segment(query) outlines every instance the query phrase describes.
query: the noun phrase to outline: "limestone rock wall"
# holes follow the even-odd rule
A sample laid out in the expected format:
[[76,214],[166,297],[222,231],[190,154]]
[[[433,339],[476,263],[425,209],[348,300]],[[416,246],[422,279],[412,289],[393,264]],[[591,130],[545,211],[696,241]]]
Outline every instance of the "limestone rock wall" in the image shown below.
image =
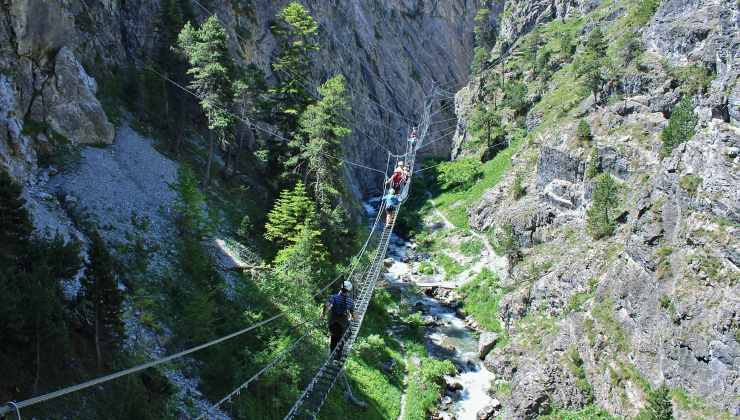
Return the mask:
[[[627,75],[620,81],[624,94],[621,100],[595,106],[588,97],[572,113],[522,146],[514,156],[512,172],[469,210],[469,225],[483,232],[510,224],[523,250],[523,260],[511,268],[512,273],[502,286],[509,291],[499,302],[499,314],[512,340],[488,355],[485,364],[512,388],[495,396],[504,402],[506,418],[533,418],[556,407],[582,407],[585,393],[591,395],[594,403],[614,414],[634,417],[644,405],[649,389],[664,383],[674,390],[673,405],[675,418],[721,418],[740,415],[740,298],[740,232],[739,159],[740,129],[737,100],[740,50],[738,11],[735,2],[664,0],[641,34],[652,63],[644,73]],[[660,134],[682,93],[666,66],[680,66],[695,62],[713,70],[714,77],[707,90],[692,97],[698,121],[695,135],[662,159]],[[600,1],[536,2],[507,2],[498,23],[500,29],[495,53],[504,60],[512,44],[535,25],[564,15],[578,15],[599,6]],[[594,183],[585,174],[592,148],[599,150],[598,166],[618,180],[621,185],[616,234],[596,242],[586,232],[586,211],[591,204]],[[479,80],[473,80],[455,97],[460,119],[453,148],[459,152],[468,138],[465,128],[469,110],[481,102]],[[593,129],[593,146],[585,145],[574,138],[578,118],[585,118]],[[522,178],[527,195],[517,200],[509,192],[517,174]],[[582,360],[585,375],[578,381],[573,359]],[[528,129],[535,130],[540,122],[535,114],[527,117]],[[681,402],[683,392],[700,403],[693,406]],[[614,17],[620,16],[620,2],[615,2]]]

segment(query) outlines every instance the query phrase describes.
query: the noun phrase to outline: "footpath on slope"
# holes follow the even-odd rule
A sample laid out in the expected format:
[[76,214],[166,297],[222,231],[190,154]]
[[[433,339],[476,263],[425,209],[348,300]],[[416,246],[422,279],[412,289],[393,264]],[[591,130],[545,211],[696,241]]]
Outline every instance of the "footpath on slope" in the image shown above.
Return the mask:
[[[455,289],[462,286],[468,282],[474,277],[470,274],[477,274],[485,267],[490,267],[502,279],[506,274],[506,259],[495,252],[487,237],[479,233],[472,229],[466,229],[472,236],[481,241],[486,250],[481,259],[479,260],[470,268],[456,277],[461,281],[448,281],[418,282],[414,284],[420,287],[435,287],[447,289]],[[432,213],[441,220],[445,229],[452,230],[458,228],[438,209],[434,200],[430,192],[426,191],[427,198],[432,205]]]

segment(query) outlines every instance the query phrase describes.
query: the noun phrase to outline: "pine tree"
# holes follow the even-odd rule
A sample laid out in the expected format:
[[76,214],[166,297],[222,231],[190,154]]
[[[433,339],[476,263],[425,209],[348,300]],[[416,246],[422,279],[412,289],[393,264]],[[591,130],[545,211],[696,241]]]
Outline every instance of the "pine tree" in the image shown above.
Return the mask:
[[[234,119],[230,111],[233,106],[233,93],[234,67],[228,51],[226,33],[223,27],[215,16],[210,16],[199,28],[195,28],[188,22],[178,36],[178,45],[190,64],[187,74],[192,76],[193,80],[189,86],[196,91],[200,99],[200,104],[207,117],[209,130],[214,131],[222,148],[227,148],[233,127]],[[209,145],[205,184],[209,185],[215,145],[213,135],[209,137]]]
[[608,173],[603,173],[597,177],[593,195],[592,206],[586,211],[587,221],[587,229],[589,233],[594,239],[598,239],[612,235],[616,227],[616,223],[613,217],[612,211],[618,206],[619,200],[618,194],[619,186],[612,176]]
[[592,138],[591,127],[585,119],[581,119],[577,127],[576,133],[577,139],[581,142],[585,143],[590,142]]
[[96,229],[90,235],[91,243],[89,253],[89,261],[86,266],[86,271],[82,283],[84,290],[83,299],[92,306],[92,320],[98,370],[102,368],[103,357],[102,348],[115,348],[123,332],[123,325],[120,317],[123,298],[119,289],[114,269],[115,262],[108,250],[104,241]]
[[298,182],[292,190],[287,189],[282,191],[280,197],[276,202],[272,209],[268,214],[268,221],[265,227],[265,238],[279,245],[285,245],[290,243],[294,243],[307,219],[315,213],[315,207],[308,195],[302,182]]
[[319,46],[314,40],[318,32],[318,25],[306,8],[294,0],[278,13],[276,23],[272,28],[273,33],[277,39],[280,48],[279,53],[272,63],[272,68],[279,78],[279,84],[272,92],[276,101],[277,115],[279,123],[284,130],[290,133],[294,131],[297,126],[298,118],[303,112],[311,100],[305,86],[305,79],[310,75],[310,57],[311,53],[319,50]]
[[[3,322],[3,327],[0,331],[0,359],[9,361],[2,376],[15,380],[14,387],[29,385],[33,393],[37,392],[43,373],[43,366],[59,366],[60,357],[66,343],[65,309],[60,286],[62,280],[70,278],[80,269],[79,245],[73,242],[67,243],[59,236],[49,240],[33,237],[30,217],[24,206],[21,187],[4,171],[0,170],[0,291],[0,318]],[[54,357],[46,359],[43,355],[55,347],[57,351]],[[1,378],[0,384],[5,385]]]
[[585,46],[587,51],[593,52],[598,59],[606,58],[606,54],[608,46],[604,37],[602,30],[597,26],[589,33]]
[[291,161],[299,167],[304,166],[306,175],[310,183],[312,192],[323,215],[329,214],[336,205],[340,194],[342,182],[341,163],[335,158],[342,154],[341,141],[352,131],[345,126],[344,118],[350,111],[349,100],[345,91],[345,82],[343,76],[339,75],[330,79],[320,87],[319,91],[321,98],[317,103],[308,106],[300,119],[300,130],[302,137],[297,141],[293,142],[294,147],[298,147],[300,154]]
[[495,109],[484,105],[477,108],[473,113],[470,120],[470,125],[471,133],[477,137],[485,136],[486,144],[490,149],[494,139],[503,133],[501,126],[501,119]]
[[501,104],[505,107],[511,108],[518,113],[522,113],[527,107],[527,94],[528,92],[527,85],[516,80],[512,80],[504,86],[504,98]]
[[600,159],[597,147],[595,145],[592,149],[588,164],[586,170],[585,174],[587,178],[592,179],[599,175],[601,172],[601,166]]
[[[166,0],[162,5],[159,17],[159,23],[161,27],[156,63],[157,71],[172,79],[176,82],[183,85],[187,83],[185,79],[186,64],[173,48],[177,43],[178,34],[186,22],[187,11],[183,8],[182,0]],[[159,80],[162,88],[153,90],[149,95],[157,95],[162,92],[161,98],[164,106],[162,118],[151,122],[163,124],[172,138],[170,145],[172,151],[179,153],[183,135],[183,126],[185,122],[185,105],[189,99],[180,89],[168,83],[164,80]]]
[[698,119],[693,110],[692,100],[687,96],[684,96],[679,103],[674,109],[670,116],[668,124],[661,133],[662,146],[660,153],[662,157],[669,156],[676,146],[689,140],[695,135],[695,129]]
[[27,250],[33,228],[27,211],[24,206],[26,201],[22,198],[22,187],[14,181],[6,171],[0,169],[0,269],[16,266],[18,260]]
[[583,77],[586,85],[592,92],[595,101],[598,101],[598,95],[606,81],[604,70],[607,66],[607,46],[603,33],[598,26],[590,32],[586,42],[585,47],[578,66],[578,74]]
[[321,240],[322,232],[317,226],[313,217],[308,217],[304,223],[298,227],[298,232],[293,243],[279,251],[274,261],[274,265],[279,275],[296,283],[303,288],[316,285],[322,277],[322,273],[326,266],[328,254]]
[[669,388],[664,384],[656,389],[649,392],[647,398],[646,405],[640,412],[636,418],[636,420],[673,420],[673,414],[672,401]]
[[573,40],[573,36],[570,32],[564,31],[558,33],[559,53],[562,59],[566,60],[572,56],[575,52],[575,45]]
[[475,37],[476,46],[481,47],[485,50],[490,50],[493,46],[495,42],[496,36],[495,26],[494,26],[489,23],[489,19],[491,12],[490,8],[486,7],[481,7],[477,12],[474,18],[475,25],[473,30]]

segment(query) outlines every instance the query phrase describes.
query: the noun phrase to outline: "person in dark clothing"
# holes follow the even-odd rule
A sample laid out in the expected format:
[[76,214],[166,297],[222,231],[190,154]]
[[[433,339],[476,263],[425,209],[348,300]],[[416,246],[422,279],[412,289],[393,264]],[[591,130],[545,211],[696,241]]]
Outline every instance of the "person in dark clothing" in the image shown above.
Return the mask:
[[[324,308],[324,314],[328,313],[328,326],[331,338],[330,347],[332,353],[339,343],[348,327],[350,321],[354,316],[354,303],[349,293],[352,289],[352,283],[346,280],[342,285],[340,292],[330,296]],[[335,354],[335,358],[339,358],[341,354],[341,347]]]

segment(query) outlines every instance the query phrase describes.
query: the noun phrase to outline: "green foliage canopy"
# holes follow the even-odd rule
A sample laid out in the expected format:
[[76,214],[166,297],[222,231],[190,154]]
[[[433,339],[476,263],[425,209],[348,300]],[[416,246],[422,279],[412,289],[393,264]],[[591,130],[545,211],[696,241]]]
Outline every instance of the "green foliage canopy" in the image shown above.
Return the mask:
[[618,197],[619,186],[614,178],[609,173],[605,172],[597,177],[593,195],[593,201],[591,207],[586,211],[587,223],[587,229],[589,233],[594,239],[598,239],[612,235],[616,227],[616,222],[612,214],[619,204],[619,195]]
[[674,109],[669,119],[668,124],[661,133],[662,146],[660,155],[664,157],[670,155],[674,148],[680,144],[685,142],[692,138],[695,133],[695,129],[698,119],[693,110],[693,105],[691,100],[688,96],[684,96],[679,103]]
[[464,158],[440,164],[438,171],[438,181],[444,189],[457,188],[467,188],[473,185],[482,174],[479,161],[474,158]]

